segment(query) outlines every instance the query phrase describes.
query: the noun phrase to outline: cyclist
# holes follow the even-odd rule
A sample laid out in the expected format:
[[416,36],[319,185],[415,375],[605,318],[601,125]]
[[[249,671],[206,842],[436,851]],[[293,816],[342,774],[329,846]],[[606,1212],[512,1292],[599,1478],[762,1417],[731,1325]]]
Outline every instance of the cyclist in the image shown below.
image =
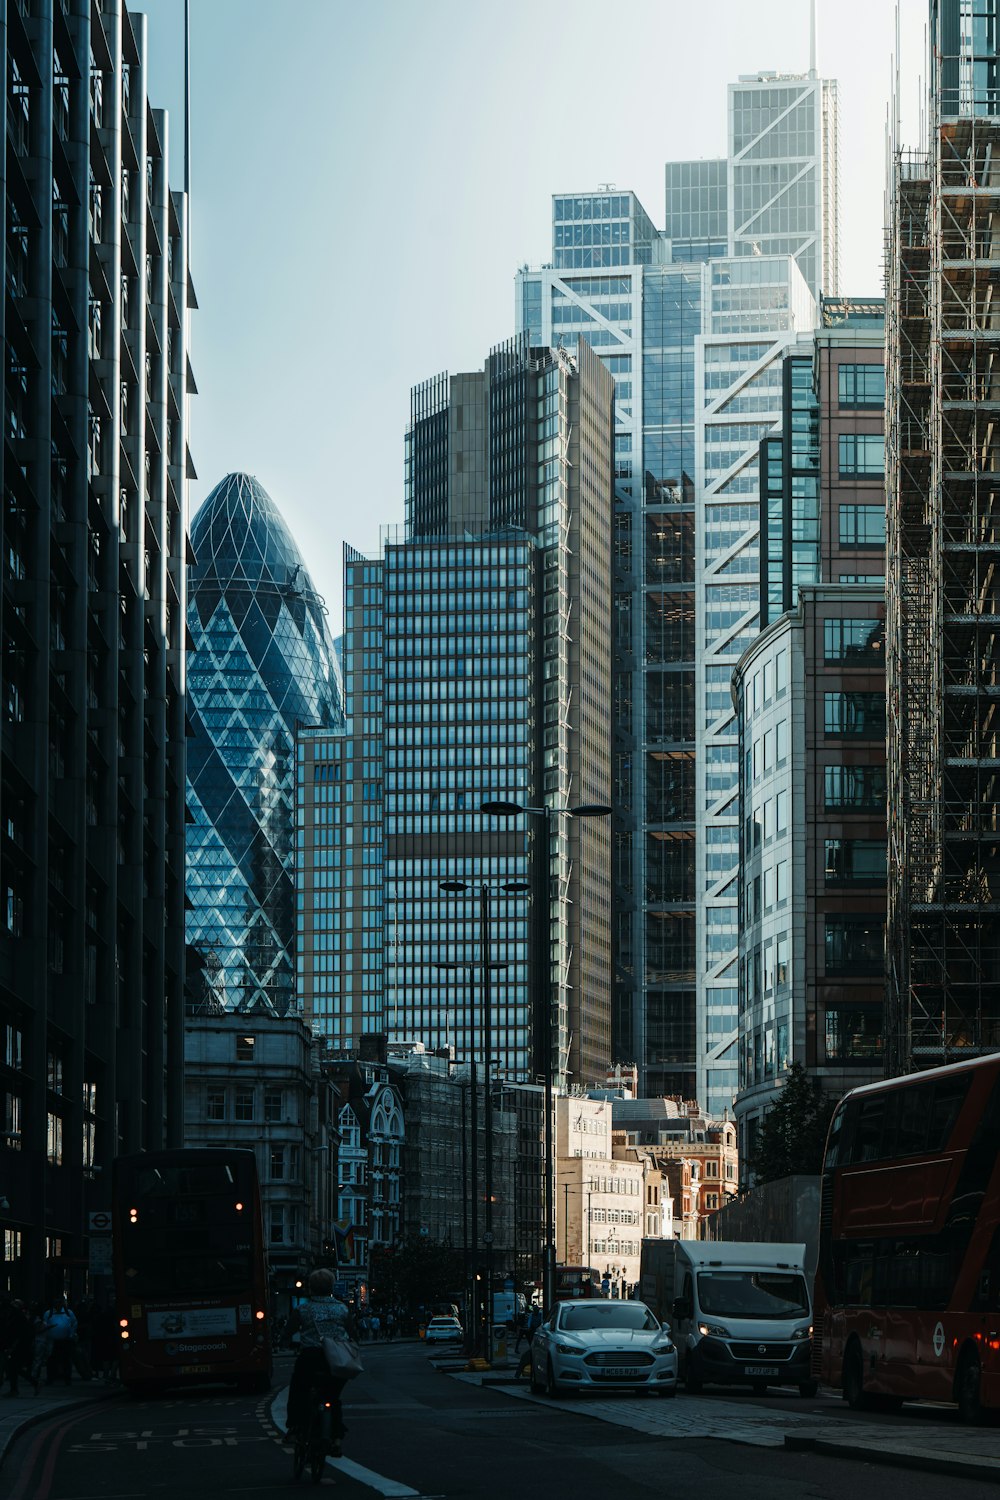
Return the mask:
[[320,1269],[312,1272],[308,1280],[308,1299],[292,1312],[285,1330],[286,1339],[297,1330],[300,1334],[299,1351],[289,1389],[287,1413],[287,1425],[289,1436],[306,1428],[309,1420],[308,1398],[310,1389],[317,1385],[325,1400],[331,1400],[334,1417],[334,1455],[339,1455],[344,1434],[340,1398],[346,1381],[330,1374],[322,1347],[323,1339],[349,1340],[355,1337],[353,1318],[348,1306],[333,1295],[335,1276],[330,1270]]

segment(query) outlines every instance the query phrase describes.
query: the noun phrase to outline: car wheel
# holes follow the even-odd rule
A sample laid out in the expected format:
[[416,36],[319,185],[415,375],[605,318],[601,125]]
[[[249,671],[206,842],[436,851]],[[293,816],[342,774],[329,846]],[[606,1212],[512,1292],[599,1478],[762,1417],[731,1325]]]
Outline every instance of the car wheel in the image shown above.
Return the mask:
[[549,1399],[557,1400],[560,1399],[563,1393],[563,1389],[556,1381],[552,1364],[551,1359],[547,1360],[546,1372],[545,1393]]
[[983,1419],[983,1410],[981,1396],[981,1366],[979,1358],[975,1352],[967,1351],[961,1359],[955,1385],[955,1391],[961,1422],[971,1425],[978,1425]]
[[545,1388],[544,1384],[536,1378],[533,1360],[529,1362],[528,1368],[530,1389],[533,1394],[538,1395],[544,1394]]
[[813,1398],[818,1394],[819,1383],[815,1378],[799,1383],[798,1389],[800,1397],[808,1399]]

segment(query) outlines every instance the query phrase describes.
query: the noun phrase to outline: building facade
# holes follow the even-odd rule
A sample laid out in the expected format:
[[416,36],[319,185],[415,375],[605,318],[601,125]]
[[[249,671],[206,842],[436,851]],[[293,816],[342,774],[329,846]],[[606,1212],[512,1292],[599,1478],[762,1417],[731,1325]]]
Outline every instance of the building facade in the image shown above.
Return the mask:
[[594,1266],[601,1273],[611,1297],[627,1296],[638,1282],[642,1240],[650,1224],[646,1217],[645,1164],[641,1161],[613,1155],[613,1107],[610,1100],[596,1100],[574,1095],[556,1099],[555,1130],[555,1230],[557,1260],[568,1265]]
[[261,1189],[264,1232],[272,1291],[286,1313],[296,1287],[315,1266],[332,1263],[338,1179],[338,1098],[325,1063],[325,1049],[296,1014],[278,1018],[266,1007],[260,1006],[247,1012],[189,1015],[185,1022],[185,1145],[192,1147],[242,1147],[255,1152]]
[[5,13],[4,487],[0,757],[3,889],[0,956],[0,1284],[35,1300],[84,1290],[88,1213],[110,1209],[111,1163],[116,1153],[181,1143],[183,1118],[185,555],[188,476],[189,310],[196,304],[188,276],[186,198],[168,186],[168,118],[147,101],[146,20],[112,0],[103,5],[7,6]]
[[189,707],[187,897],[188,1005],[237,1009],[265,1001],[281,1016],[295,1006],[294,809],[296,728],[314,724],[332,732],[343,728],[341,691],[323,605],[277,507],[254,477],[238,473],[227,476],[207,497],[193,523],[187,619],[192,644],[188,664]]
[[837,285],[837,134],[835,85],[816,77],[758,76],[731,86],[729,151],[725,160],[669,163],[665,233],[656,232],[632,193],[604,192],[554,197],[552,264],[518,272],[516,318],[535,342],[556,346],[583,336],[615,377],[614,654],[614,1053],[639,1065],[642,1092],[697,1094],[721,1112],[737,1087],[734,880],[737,858],[735,745],[728,691],[731,668],[756,629],[758,520],[756,506],[758,442],[780,415],[780,360],[799,332],[815,326],[815,296]]
[[998,83],[1000,10],[994,0],[969,6],[957,0],[932,0],[930,8],[930,79],[925,138],[914,153],[893,141],[887,292],[888,613],[887,638],[889,779],[888,1010],[887,1071],[895,1074],[1000,1048],[1000,878],[996,833],[1000,800],[995,722],[998,687],[997,566],[1000,531],[994,521],[998,459],[997,394],[993,377],[994,297],[1000,269],[988,232],[995,200],[995,158],[1000,139]]

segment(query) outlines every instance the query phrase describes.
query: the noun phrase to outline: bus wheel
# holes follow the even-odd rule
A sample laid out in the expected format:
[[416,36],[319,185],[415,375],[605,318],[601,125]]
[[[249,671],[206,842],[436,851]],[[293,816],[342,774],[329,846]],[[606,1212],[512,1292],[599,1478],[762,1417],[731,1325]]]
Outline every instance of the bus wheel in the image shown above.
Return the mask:
[[974,1425],[983,1421],[983,1410],[981,1398],[981,1367],[978,1355],[970,1350],[963,1354],[956,1379],[955,1390],[960,1418],[966,1424]]
[[860,1346],[856,1343],[851,1343],[845,1355],[842,1376],[842,1395],[852,1410],[864,1409],[867,1404],[864,1388],[863,1363]]

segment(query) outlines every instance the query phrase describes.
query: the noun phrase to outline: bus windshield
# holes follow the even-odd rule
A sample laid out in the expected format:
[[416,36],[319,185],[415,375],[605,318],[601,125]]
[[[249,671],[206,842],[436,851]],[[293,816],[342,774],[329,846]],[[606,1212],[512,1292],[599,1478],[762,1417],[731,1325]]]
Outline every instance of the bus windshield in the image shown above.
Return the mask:
[[177,1253],[176,1249],[167,1251],[143,1235],[131,1235],[122,1269],[123,1289],[132,1297],[143,1300],[162,1300],[174,1297],[193,1298],[246,1295],[253,1285],[254,1261],[250,1251],[210,1251],[203,1243],[199,1249],[189,1253]]
[[809,1298],[802,1274],[767,1270],[755,1271],[700,1271],[697,1278],[699,1307],[703,1314],[724,1317],[754,1319],[792,1319],[809,1317]]

